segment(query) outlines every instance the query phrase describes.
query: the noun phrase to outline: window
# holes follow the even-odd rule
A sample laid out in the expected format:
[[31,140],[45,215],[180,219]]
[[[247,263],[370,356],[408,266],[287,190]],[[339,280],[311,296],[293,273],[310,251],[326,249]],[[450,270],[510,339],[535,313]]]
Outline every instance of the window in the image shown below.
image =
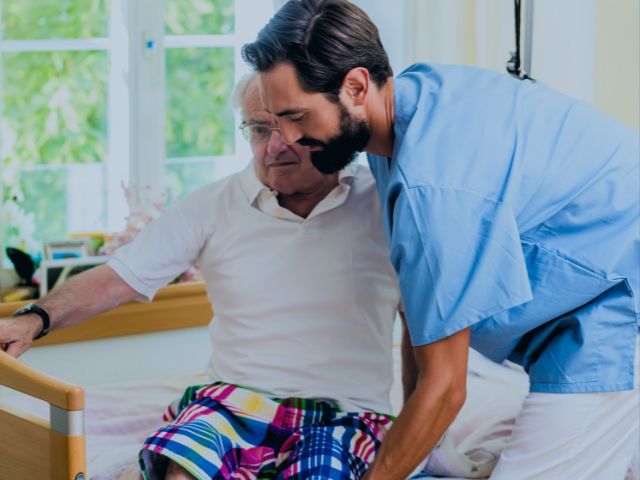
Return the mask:
[[17,0],[3,0],[1,4],[2,36],[0,51],[0,165],[2,184],[4,245],[18,245],[31,251],[41,249],[36,239],[63,238],[69,230],[91,230],[103,228],[106,216],[104,181],[107,150],[107,122],[109,63],[107,31],[109,3],[104,0],[77,2],[40,1],[35,9],[33,3]]
[[247,69],[240,57],[240,46],[251,40],[274,12],[273,2],[249,0],[43,0],[28,2],[21,0],[0,0],[0,186],[2,193],[2,230],[0,246],[15,246],[33,253],[41,250],[41,242],[65,238],[69,233],[121,229],[128,211],[121,184],[143,187],[154,197],[165,191],[170,201],[246,166],[250,152],[236,129],[237,121],[229,100],[234,83]]
[[196,188],[216,179],[216,165],[223,161],[230,162],[235,151],[235,138],[234,117],[229,100],[233,87],[235,64],[234,37],[235,29],[233,0],[218,0],[216,14],[214,2],[174,0],[167,0],[165,12],[165,77],[166,81],[165,112],[165,147],[166,153],[165,176],[170,197],[180,197]]

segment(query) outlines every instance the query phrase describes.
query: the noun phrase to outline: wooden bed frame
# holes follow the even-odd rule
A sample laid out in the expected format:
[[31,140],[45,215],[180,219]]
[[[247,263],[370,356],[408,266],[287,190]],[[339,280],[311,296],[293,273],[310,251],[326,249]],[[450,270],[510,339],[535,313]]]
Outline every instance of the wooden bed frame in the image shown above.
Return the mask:
[[[84,392],[81,387],[65,383],[37,371],[0,350],[0,385],[47,402],[50,406],[50,422],[0,406],[0,480],[82,480],[86,478],[86,458],[84,428]],[[34,348],[41,346],[202,326],[206,326],[212,318],[212,311],[203,282],[188,284],[176,284],[161,289],[151,303],[132,302],[95,317],[79,325],[55,332],[34,343]],[[27,302],[0,303],[0,318],[6,318]]]

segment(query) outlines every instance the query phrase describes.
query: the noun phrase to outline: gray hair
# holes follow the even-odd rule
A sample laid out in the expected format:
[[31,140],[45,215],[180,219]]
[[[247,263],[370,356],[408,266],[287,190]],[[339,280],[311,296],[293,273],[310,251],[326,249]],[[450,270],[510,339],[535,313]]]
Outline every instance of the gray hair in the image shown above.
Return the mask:
[[243,101],[246,94],[249,88],[257,79],[257,72],[252,72],[246,74],[242,76],[235,86],[231,97],[232,105],[235,111],[239,111],[242,115],[243,111]]

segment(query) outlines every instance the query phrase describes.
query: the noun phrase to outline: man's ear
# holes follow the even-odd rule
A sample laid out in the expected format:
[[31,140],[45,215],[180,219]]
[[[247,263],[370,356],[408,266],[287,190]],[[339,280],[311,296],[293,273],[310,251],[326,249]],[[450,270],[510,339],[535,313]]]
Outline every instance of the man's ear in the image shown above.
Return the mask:
[[360,106],[364,105],[369,90],[370,82],[370,78],[368,70],[363,67],[357,67],[348,71],[343,80],[340,92],[341,102],[355,106]]

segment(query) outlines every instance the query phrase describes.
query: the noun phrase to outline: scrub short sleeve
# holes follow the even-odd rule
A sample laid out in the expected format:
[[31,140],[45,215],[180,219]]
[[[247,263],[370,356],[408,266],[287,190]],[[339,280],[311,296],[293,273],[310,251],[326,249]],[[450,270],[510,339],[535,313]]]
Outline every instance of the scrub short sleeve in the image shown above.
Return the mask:
[[517,225],[511,209],[503,203],[490,200],[475,193],[464,190],[420,186],[403,189],[396,198],[391,209],[393,213],[390,246],[390,258],[397,272],[412,342],[416,346],[432,343],[455,333],[475,323],[530,300],[532,296]]

